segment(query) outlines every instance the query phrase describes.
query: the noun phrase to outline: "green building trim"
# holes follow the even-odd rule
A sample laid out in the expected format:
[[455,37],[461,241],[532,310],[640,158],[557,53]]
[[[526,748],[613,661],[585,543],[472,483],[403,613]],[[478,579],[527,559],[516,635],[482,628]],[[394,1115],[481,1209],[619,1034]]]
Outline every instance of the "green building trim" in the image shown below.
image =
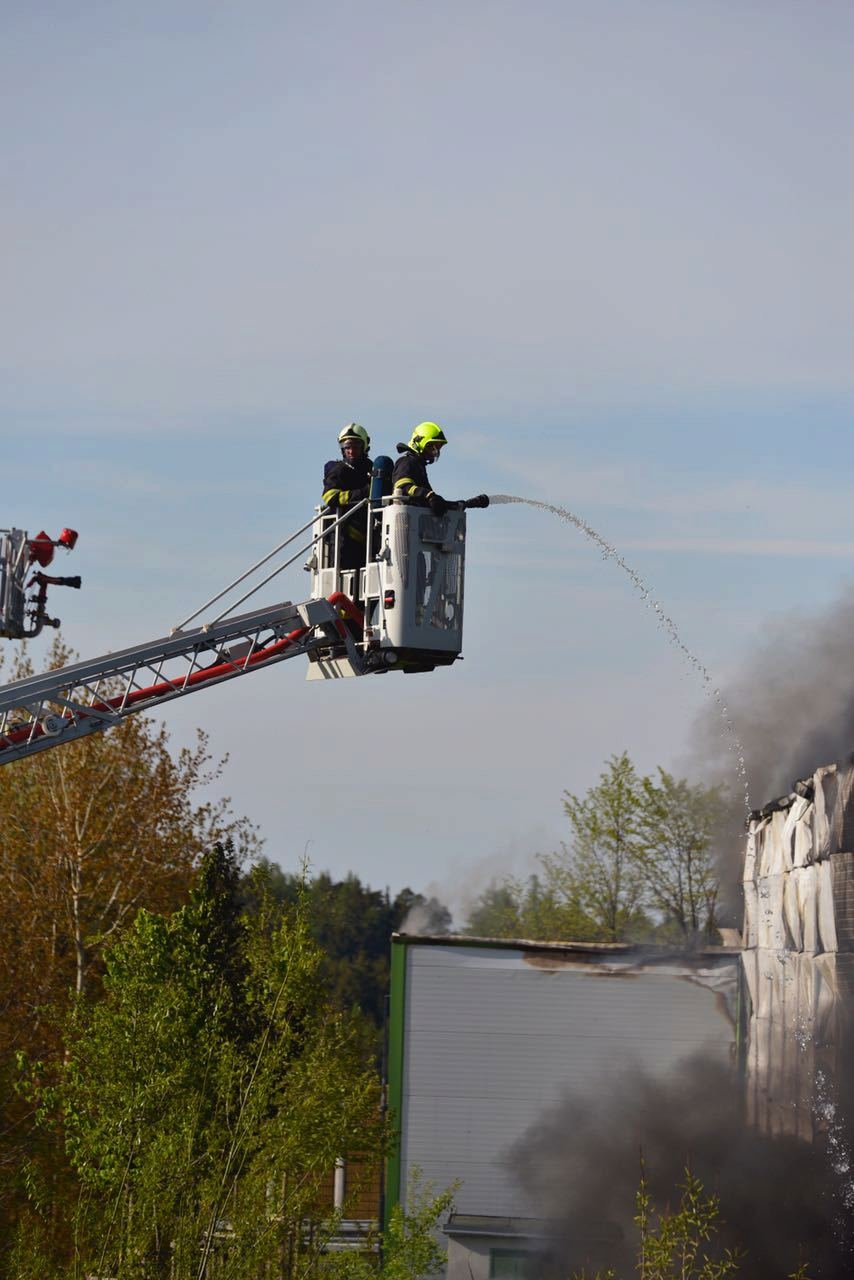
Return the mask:
[[392,1142],[386,1164],[383,1229],[387,1230],[392,1210],[401,1200],[401,1139],[400,1126],[402,1111],[404,1055],[404,1035],[406,992],[406,942],[394,937],[391,947],[387,1085],[388,1111],[393,1133]]

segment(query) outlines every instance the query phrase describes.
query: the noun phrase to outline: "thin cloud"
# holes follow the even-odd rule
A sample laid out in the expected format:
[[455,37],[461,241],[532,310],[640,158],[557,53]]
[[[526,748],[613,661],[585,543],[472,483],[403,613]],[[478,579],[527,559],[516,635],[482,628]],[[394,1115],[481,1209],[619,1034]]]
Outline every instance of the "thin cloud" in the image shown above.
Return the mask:
[[[849,486],[844,475],[835,486],[831,477],[824,476],[820,483],[779,484],[775,476],[764,482],[760,472],[745,480],[710,482],[708,475],[688,476],[661,471],[660,459],[648,467],[634,458],[619,466],[587,466],[564,456],[531,463],[516,457],[491,459],[495,470],[512,477],[516,487],[528,486],[521,495],[554,502],[556,492],[565,495],[564,504],[583,514],[596,508],[691,519],[695,524],[699,517],[737,517],[759,523],[766,534],[777,521],[783,526],[780,537],[751,537],[747,530],[732,538],[718,540],[721,550],[740,550],[743,544],[766,554],[821,554],[827,546],[830,555],[849,555],[852,544],[838,538],[822,540],[785,537],[782,530],[791,535],[793,519],[813,530],[825,523],[838,534],[841,514],[847,510]],[[661,550],[693,547],[690,534],[678,537],[655,539],[655,546],[639,540],[622,542],[623,546]],[[703,550],[712,539],[696,536],[696,550]]]
[[711,537],[697,538],[688,537],[671,539],[625,539],[620,545],[625,549],[683,554],[744,555],[790,557],[811,557],[848,559],[854,557],[854,543],[832,543],[811,539],[718,538]]

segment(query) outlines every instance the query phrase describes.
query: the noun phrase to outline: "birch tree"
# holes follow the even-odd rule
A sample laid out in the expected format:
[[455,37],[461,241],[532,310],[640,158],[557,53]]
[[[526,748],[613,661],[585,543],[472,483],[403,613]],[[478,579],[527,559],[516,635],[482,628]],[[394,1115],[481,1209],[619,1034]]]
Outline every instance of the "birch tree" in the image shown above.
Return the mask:
[[[31,1021],[38,1021],[40,1008],[69,987],[83,995],[104,944],[125,925],[141,905],[157,910],[182,901],[202,850],[217,840],[232,839],[242,854],[253,843],[251,825],[230,815],[228,799],[196,801],[197,792],[220,777],[225,762],[212,763],[205,735],[199,730],[195,746],[171,754],[167,730],[142,717],[133,717],[108,732],[69,743],[0,769],[0,925],[12,944],[8,972]],[[50,656],[52,666],[62,666],[70,655],[58,644]]]
[[646,835],[647,895],[650,906],[675,927],[678,936],[685,939],[704,935],[708,940],[716,937],[716,914],[719,892],[719,877],[713,850],[713,839],[724,809],[721,788],[688,783],[659,768],[657,781],[647,777],[642,780],[643,801],[642,812]]
[[626,752],[610,758],[597,784],[580,797],[566,791],[563,806],[572,831],[570,843],[562,845],[562,853],[543,857],[551,885],[561,890],[567,900],[576,902],[584,916],[593,922],[598,938],[609,941],[620,941],[640,921],[647,890],[645,863],[648,835],[643,818],[643,784]]
[[508,876],[486,888],[469,910],[468,933],[492,936],[580,941],[654,940],[663,943],[716,937],[719,876],[713,845],[725,808],[720,788],[692,783],[659,767],[656,777],[640,776],[626,753],[611,756],[597,783],[581,796],[564,792],[563,808],[571,826],[571,838],[555,853],[536,856],[541,871],[524,880]]

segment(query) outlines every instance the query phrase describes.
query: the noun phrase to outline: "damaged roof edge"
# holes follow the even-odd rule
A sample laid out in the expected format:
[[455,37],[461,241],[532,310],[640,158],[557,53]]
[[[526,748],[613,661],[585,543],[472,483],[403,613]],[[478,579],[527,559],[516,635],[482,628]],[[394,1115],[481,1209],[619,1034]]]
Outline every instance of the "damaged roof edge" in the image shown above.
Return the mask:
[[809,776],[794,781],[790,791],[773,799],[760,808],[750,810],[749,822],[758,823],[771,816],[776,812],[789,810],[798,799],[804,799],[811,803],[815,798],[816,786],[826,777],[834,775],[844,778],[854,767],[854,753],[848,758],[817,767]]
[[695,949],[637,943],[550,941],[527,939],[513,939],[484,936],[451,934],[409,934],[394,931],[391,941],[409,946],[428,945],[468,947],[490,947],[517,950],[593,955],[642,956],[655,960],[728,957],[740,955],[740,946],[710,945]]

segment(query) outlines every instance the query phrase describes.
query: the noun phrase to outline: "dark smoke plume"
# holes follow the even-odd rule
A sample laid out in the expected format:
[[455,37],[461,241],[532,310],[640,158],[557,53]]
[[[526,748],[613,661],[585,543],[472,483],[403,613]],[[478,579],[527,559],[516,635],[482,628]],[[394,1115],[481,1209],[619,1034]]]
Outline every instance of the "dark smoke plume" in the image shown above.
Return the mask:
[[722,1222],[719,1244],[747,1251],[740,1273],[750,1280],[780,1280],[808,1261],[811,1280],[850,1280],[854,1273],[854,1232],[845,1201],[851,1182],[820,1141],[810,1145],[793,1137],[769,1138],[746,1125],[741,1108],[742,1086],[726,1068],[699,1059],[684,1062],[671,1084],[629,1072],[614,1081],[608,1097],[599,1107],[571,1097],[547,1112],[512,1150],[508,1159],[523,1189],[551,1225],[551,1242],[535,1274],[567,1276],[584,1265],[592,1276],[597,1268],[614,1267],[621,1280],[636,1274],[637,1234],[633,1221],[642,1150],[648,1185],[657,1208],[677,1208],[686,1163],[708,1192],[719,1194]]
[[[767,625],[761,643],[738,676],[727,684],[727,700],[745,751],[753,803],[758,807],[791,790],[794,781],[812,774],[818,766],[848,759],[854,747],[854,587],[850,587],[836,603],[818,616],[808,617],[794,612]],[[728,750],[710,711],[705,714],[699,729],[699,747],[704,759],[716,762],[718,774],[732,773]]]
[[[796,781],[810,776],[821,765],[850,761],[854,745],[854,586],[824,612],[812,617],[794,611],[766,625],[761,642],[726,689],[727,704],[743,749],[752,805],[757,809],[790,792]],[[725,900],[738,901],[731,889],[740,882],[743,844],[737,837],[743,830],[745,816],[729,739],[722,734],[717,709],[709,704],[698,719],[693,752],[685,763],[686,770],[704,782],[725,782],[732,798],[719,838]]]

